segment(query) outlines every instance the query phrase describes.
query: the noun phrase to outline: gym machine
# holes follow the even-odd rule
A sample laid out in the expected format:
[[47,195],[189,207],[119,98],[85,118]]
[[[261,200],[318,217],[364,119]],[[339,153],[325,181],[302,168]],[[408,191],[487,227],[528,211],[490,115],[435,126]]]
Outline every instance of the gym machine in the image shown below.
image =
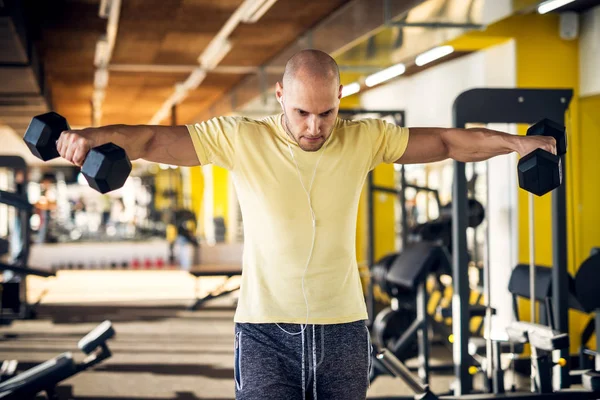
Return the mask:
[[48,400],[58,400],[55,387],[61,382],[104,361],[113,356],[106,342],[116,334],[111,322],[107,320],[100,324],[78,342],[78,348],[88,356],[82,361],[77,364],[71,352],[63,353],[45,362],[16,375],[0,384],[0,398],[7,400],[34,400],[38,393],[45,392]]
[[[572,89],[520,89],[486,88],[469,90],[459,95],[454,102],[453,111],[454,126],[461,128],[472,122],[487,124],[492,123],[525,123],[530,124],[548,118],[564,126],[564,116],[573,94]],[[453,352],[456,380],[454,387],[455,395],[468,394],[473,390],[468,361],[469,328],[468,324],[469,306],[468,302],[463,300],[468,298],[469,292],[466,233],[467,221],[467,188],[464,163],[454,161],[453,203],[453,274],[454,295],[453,310],[453,331],[455,351]],[[561,156],[563,184],[557,187],[552,194],[553,248],[553,304],[557,331],[568,332],[567,296],[566,217],[566,200],[564,155]],[[560,380],[560,388],[568,387],[568,368],[561,368]],[[484,280],[488,280],[485,294],[489,306],[489,263],[485,262]],[[567,350],[561,349],[561,358],[568,358]],[[491,339],[488,334],[488,349],[491,349]]]
[[9,241],[2,239],[4,249],[0,255],[7,254],[11,247],[13,250],[10,263],[0,262],[0,269],[4,274],[4,279],[1,285],[0,306],[0,324],[9,324],[15,319],[26,319],[35,317],[35,304],[28,304],[26,278],[29,275],[44,277],[54,276],[54,273],[33,268],[28,265],[30,246],[30,219],[33,207],[27,200],[27,165],[22,157],[12,156],[0,156],[0,167],[14,172],[14,176],[20,175],[20,181],[15,183],[15,192],[0,190],[0,204],[5,204],[12,208],[16,211],[13,231]]
[[[387,348],[394,356],[403,360],[418,354],[419,363],[418,374],[424,384],[429,383],[429,344],[428,333],[429,319],[427,311],[428,295],[426,286],[427,278],[431,273],[446,273],[450,270],[449,256],[443,246],[428,242],[420,242],[405,246],[402,252],[395,256],[388,267],[384,265],[382,269],[374,268],[373,273],[373,281],[385,290],[392,297],[392,305],[378,313],[372,326],[372,334],[378,347]],[[385,368],[379,368],[378,359],[374,358],[369,380],[373,381],[379,374],[387,372]],[[406,319],[413,319],[407,326]]]
[[[592,391],[598,384],[598,374],[590,370],[585,377],[587,390],[578,391],[569,389],[568,336],[568,288],[566,230],[566,199],[564,153],[566,142],[562,144],[557,140],[558,156],[548,157],[544,154],[522,158],[518,166],[520,186],[528,186],[530,192],[541,195],[554,189],[552,196],[552,232],[553,266],[551,270],[552,292],[552,317],[554,328],[537,324],[520,322],[510,325],[509,338],[521,342],[528,341],[532,348],[532,393],[505,393],[496,385],[496,393],[477,395],[472,393],[472,381],[469,372],[469,302],[464,300],[469,296],[466,231],[468,222],[467,203],[467,186],[464,163],[455,160],[452,211],[452,244],[454,300],[452,308],[454,344],[453,358],[456,378],[453,396],[439,397],[445,399],[524,398],[541,397],[570,399],[585,398],[599,398],[600,394]],[[467,90],[456,98],[453,109],[454,125],[462,129],[470,122],[485,123],[532,123],[543,121],[529,128],[528,134],[539,134],[538,128],[541,124],[546,133],[564,125],[564,116],[573,94],[571,89],[495,89],[488,88]],[[384,349],[375,356],[392,375],[402,378],[415,392],[414,399],[436,399],[426,386],[417,380],[390,351]],[[484,262],[484,279],[488,322],[491,316],[490,298],[489,262]],[[590,309],[600,309],[600,304],[592,290],[581,289],[595,300],[579,301]],[[487,331],[487,359],[499,361],[499,349],[493,358],[491,332]],[[547,163],[553,174],[535,177],[535,168]],[[552,352],[560,352],[559,364],[553,374],[552,368],[556,365],[551,358]],[[487,368],[490,379],[493,371],[501,370],[501,366],[489,363]],[[535,294],[535,269],[533,266],[530,293]],[[580,279],[579,284],[590,287],[589,277]],[[532,181],[537,179],[546,184],[533,188]],[[594,267],[587,267],[582,270],[583,276]],[[549,118],[557,123],[553,125],[542,119]],[[503,375],[499,374],[494,377],[500,380]],[[596,266],[597,260],[589,264]],[[593,353],[599,361],[598,353]]]

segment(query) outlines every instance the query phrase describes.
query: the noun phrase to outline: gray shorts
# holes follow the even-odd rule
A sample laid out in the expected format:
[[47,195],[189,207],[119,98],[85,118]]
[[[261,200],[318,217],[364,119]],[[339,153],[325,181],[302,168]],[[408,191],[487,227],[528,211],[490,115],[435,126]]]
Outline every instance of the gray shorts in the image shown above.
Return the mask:
[[235,323],[235,344],[234,371],[236,387],[236,399],[241,400],[269,399],[278,400],[310,399],[315,400],[337,399],[350,400],[364,400],[369,386],[369,370],[371,366],[372,349],[369,332],[363,320],[349,323],[326,325],[308,325],[302,334],[291,335],[283,331],[280,327],[291,333],[301,332],[301,324],[263,324]]

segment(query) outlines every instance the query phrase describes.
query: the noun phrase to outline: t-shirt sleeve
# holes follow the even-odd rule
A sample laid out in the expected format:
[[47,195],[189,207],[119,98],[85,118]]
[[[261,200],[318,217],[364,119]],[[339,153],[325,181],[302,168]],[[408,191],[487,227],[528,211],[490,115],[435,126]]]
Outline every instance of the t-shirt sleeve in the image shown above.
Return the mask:
[[409,129],[405,127],[401,127],[383,120],[378,120],[374,119],[369,121],[368,125],[372,139],[373,137],[373,143],[372,160],[370,169],[373,169],[381,163],[393,163],[402,157],[407,147],[409,135]]
[[186,126],[191,136],[195,150],[201,165],[213,164],[229,170],[233,169],[235,162],[235,144],[240,121],[240,117],[216,117],[206,121]]

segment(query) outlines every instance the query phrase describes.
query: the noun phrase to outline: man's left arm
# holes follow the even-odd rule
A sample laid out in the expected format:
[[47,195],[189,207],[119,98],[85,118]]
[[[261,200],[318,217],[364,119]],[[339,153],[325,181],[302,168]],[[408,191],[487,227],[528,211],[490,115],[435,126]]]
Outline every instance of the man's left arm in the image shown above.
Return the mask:
[[449,158],[463,162],[473,162],[486,160],[495,156],[517,152],[523,156],[536,149],[541,148],[556,155],[555,138],[543,136],[519,136],[484,128],[470,128],[466,129],[454,128],[410,128],[408,142],[406,150],[400,159],[395,163],[409,164],[425,163],[439,161]]

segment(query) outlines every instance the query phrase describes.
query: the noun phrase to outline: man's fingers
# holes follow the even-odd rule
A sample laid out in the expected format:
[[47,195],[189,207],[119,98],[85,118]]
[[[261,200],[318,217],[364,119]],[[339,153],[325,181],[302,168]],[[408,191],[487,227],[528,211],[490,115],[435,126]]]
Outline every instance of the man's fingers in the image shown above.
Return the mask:
[[72,162],[76,165],[80,167],[82,166],[85,160],[87,153],[86,149],[81,146],[77,146],[75,151],[73,155],[73,160]]
[[64,132],[59,136],[59,138],[56,144],[58,153],[61,155],[61,158],[64,154],[64,149],[63,151],[65,141],[65,137],[69,134]]
[[554,137],[550,137],[550,150],[549,150],[552,154],[556,155],[557,153],[556,145],[556,141]]
[[82,166],[89,151],[90,147],[87,141],[82,138],[80,138],[73,142],[73,146],[75,147],[75,151],[73,157],[73,163],[80,167]]
[[74,163],[73,158],[76,148],[77,148],[76,143],[76,139],[75,135],[69,133],[69,137],[65,138],[66,144],[66,149],[65,149],[63,157],[68,161]]

